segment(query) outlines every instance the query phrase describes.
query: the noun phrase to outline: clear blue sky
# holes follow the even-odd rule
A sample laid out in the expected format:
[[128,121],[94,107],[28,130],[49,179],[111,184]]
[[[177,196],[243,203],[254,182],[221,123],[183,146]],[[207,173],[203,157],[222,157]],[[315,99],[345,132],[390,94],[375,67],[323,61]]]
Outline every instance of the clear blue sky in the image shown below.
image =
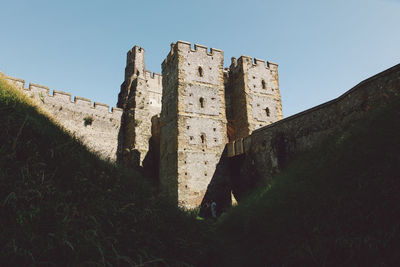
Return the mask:
[[293,1],[239,0],[220,1],[212,0],[107,1],[75,1],[13,0],[0,3],[0,23],[2,27],[0,41],[0,70],[9,75],[22,78],[29,82],[39,83],[54,89],[61,90],[115,106],[120,85],[123,80],[126,53],[135,43],[145,48],[147,69],[161,73],[161,63],[169,51],[171,42],[182,40],[221,49],[225,52],[225,66],[229,65],[231,56],[238,57],[243,54],[279,63],[280,87],[285,117],[322,103],[338,96],[363,80],[400,62],[400,0]]

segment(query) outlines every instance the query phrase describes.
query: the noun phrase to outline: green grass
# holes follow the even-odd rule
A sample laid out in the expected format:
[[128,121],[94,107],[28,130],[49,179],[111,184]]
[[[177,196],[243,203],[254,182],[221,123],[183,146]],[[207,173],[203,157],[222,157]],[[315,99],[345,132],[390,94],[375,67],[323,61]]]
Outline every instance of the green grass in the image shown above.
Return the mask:
[[396,99],[384,108],[368,113],[367,117],[345,131],[337,133],[320,146],[307,153],[301,155],[276,177],[270,186],[261,188],[221,217],[216,224],[207,220],[196,219],[196,211],[181,211],[166,199],[159,198],[148,179],[138,172],[126,170],[101,160],[58,126],[19,91],[0,79],[0,266],[233,266],[398,266],[400,262],[400,184],[400,100]]
[[219,223],[219,235],[215,242],[219,243],[221,254],[215,258],[221,266],[399,266],[400,261],[400,102],[399,98],[384,108],[370,113],[367,117],[350,128],[333,136],[322,145],[299,157],[283,172],[277,176],[271,186],[260,189],[223,217]]
[[199,262],[205,251],[199,244],[205,238],[203,234],[205,225],[195,219],[196,215],[184,212],[169,204],[167,199],[156,198],[150,183],[138,172],[124,170],[101,160],[70,135],[66,133],[34,105],[33,101],[8,84],[0,77],[0,236],[0,266],[42,265],[47,266],[69,265],[112,266],[192,265]]

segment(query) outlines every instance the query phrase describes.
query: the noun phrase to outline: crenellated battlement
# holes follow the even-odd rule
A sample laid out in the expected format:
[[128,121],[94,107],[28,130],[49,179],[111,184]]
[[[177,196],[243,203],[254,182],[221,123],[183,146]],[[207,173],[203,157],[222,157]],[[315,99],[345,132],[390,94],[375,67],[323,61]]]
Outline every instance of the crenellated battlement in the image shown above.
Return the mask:
[[208,47],[203,45],[198,44],[194,44],[192,49],[192,44],[188,42],[184,41],[177,41],[176,46],[180,49],[184,50],[185,51],[189,51],[195,53],[203,53],[208,55],[209,56],[213,56],[217,54],[223,54],[223,51],[219,49],[212,48],[208,49]]
[[[18,78],[12,77],[4,74],[5,79],[14,84],[18,88],[22,89],[26,93],[31,95],[31,96],[43,101],[47,98],[51,98],[51,103],[67,104],[72,104],[89,107],[91,109],[111,114],[115,113],[118,115],[122,114],[122,109],[114,107],[110,109],[109,105],[98,102],[95,102],[90,99],[78,96],[75,96],[73,99],[71,94],[63,91],[58,90],[54,90],[50,94],[50,88],[46,86],[35,83],[30,82],[28,88],[25,88],[25,80]],[[157,74],[155,73],[151,76],[157,78]]]
[[272,71],[276,71],[278,66],[278,64],[272,62],[257,58],[253,58],[244,54],[237,59],[234,57],[231,58],[231,68],[234,69],[238,67],[239,66],[247,65],[249,67],[263,67],[267,69]]
[[[145,49],[136,45],[127,52],[125,77],[118,100],[119,109],[102,103],[78,96],[72,97],[70,93],[51,89],[47,86],[31,83],[25,89],[25,80],[4,75],[7,80],[33,99],[46,110],[66,129],[103,158],[116,161],[118,150],[118,162],[130,167],[141,165],[146,171],[151,170],[159,175],[160,191],[175,199],[181,205],[192,208],[202,203],[207,207],[214,200],[221,211],[231,203],[232,177],[232,173],[246,179],[238,181],[244,188],[258,180],[267,180],[293,155],[307,150],[318,143],[330,133],[351,124],[369,109],[386,103],[391,96],[398,95],[400,83],[400,64],[361,83],[337,99],[326,103],[283,120],[277,63],[244,55],[238,58],[232,57],[230,67],[223,69],[223,50],[182,41],[171,44],[170,50],[162,64],[162,75],[145,69]],[[225,156],[233,157],[230,163]],[[242,154],[247,156],[235,157]]]
[[171,61],[177,50],[194,53],[198,53],[205,54],[209,56],[214,56],[218,55],[223,56],[223,51],[219,49],[213,48],[209,48],[206,46],[198,44],[194,44],[192,49],[192,43],[180,40],[175,43],[171,43],[171,47],[170,51],[165,59],[162,64],[163,65],[167,64],[170,60]]
[[25,87],[25,80],[22,79],[9,76],[6,75],[1,72],[0,73],[0,74],[4,75],[5,78],[14,85],[19,88],[24,89]]
[[[102,157],[115,161],[118,153],[118,162],[129,167],[140,166],[159,173],[161,186],[183,206],[194,207],[200,204],[211,180],[221,172],[217,170],[227,141],[246,137],[256,129],[281,119],[281,105],[279,91],[277,64],[245,55],[232,59],[230,67],[224,69],[224,54],[222,50],[180,40],[172,43],[168,54],[162,63],[162,74],[147,70],[145,63],[145,48],[135,45],[127,53],[124,79],[118,98],[118,108],[103,104],[84,97],[74,96],[67,92],[52,90],[48,86],[32,83],[25,89],[25,80],[8,76],[7,79],[51,113],[56,120],[91,149],[99,153]],[[158,137],[154,135],[154,124],[158,125]],[[155,123],[151,118],[159,118],[159,122]],[[240,151],[239,142],[235,151]]]
[[161,74],[156,72],[152,72],[148,70],[145,70],[145,79],[157,79],[161,81],[162,77],[162,75]]
[[135,60],[135,56],[137,53],[140,54],[145,53],[145,52],[144,48],[140,47],[136,45],[134,47],[127,52],[127,60],[126,64],[128,65],[134,62]]
[[122,109],[113,107],[110,109],[109,105],[98,102],[94,102],[90,99],[82,97],[76,96],[72,98],[71,94],[63,91],[55,90],[51,91],[49,87],[31,82],[27,88],[25,88],[25,80],[18,78],[2,75],[9,82],[14,85],[29,97],[35,100],[38,106],[45,110],[65,129],[78,138],[91,150],[104,159],[116,162],[118,145],[118,139],[123,111]]

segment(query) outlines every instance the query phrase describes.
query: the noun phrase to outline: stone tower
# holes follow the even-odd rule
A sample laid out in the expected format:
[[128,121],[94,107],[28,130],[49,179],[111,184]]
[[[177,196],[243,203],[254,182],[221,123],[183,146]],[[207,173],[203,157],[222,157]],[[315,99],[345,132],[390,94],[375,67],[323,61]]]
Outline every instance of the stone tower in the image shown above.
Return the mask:
[[190,43],[179,41],[175,44],[172,44],[170,53],[162,64],[163,90],[161,119],[160,172],[160,181],[162,190],[177,201],[180,206],[191,208],[199,205],[213,176],[227,141],[223,72],[223,52],[213,48],[209,53],[206,47],[199,45],[195,45],[192,51]]
[[151,118],[160,113],[161,109],[162,79],[160,74],[155,73],[153,74],[145,69],[145,52],[143,48],[135,46],[127,53],[127,61],[125,71],[125,79],[121,86],[121,90],[118,97],[118,107],[124,110],[122,119],[120,137],[120,144],[118,156],[120,162],[127,166],[136,166],[141,165],[149,150],[149,144],[151,136]]
[[244,55],[238,59],[232,58],[232,62],[229,69],[225,74],[225,79],[227,106],[227,118],[229,122],[228,129],[231,129],[229,136],[230,141],[245,137],[251,134],[254,130],[277,121],[283,118],[281,101],[279,88],[277,64],[257,59],[252,60],[252,58]]

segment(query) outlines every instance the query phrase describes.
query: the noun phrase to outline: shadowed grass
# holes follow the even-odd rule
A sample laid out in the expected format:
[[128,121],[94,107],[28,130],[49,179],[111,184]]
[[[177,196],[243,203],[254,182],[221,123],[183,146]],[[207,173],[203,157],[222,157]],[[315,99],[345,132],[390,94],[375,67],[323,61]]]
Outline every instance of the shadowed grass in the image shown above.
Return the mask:
[[55,266],[66,265],[135,266],[170,265],[191,265],[200,262],[205,250],[200,244],[204,238],[201,233],[205,233],[204,226],[195,220],[195,215],[181,211],[165,199],[155,198],[153,189],[139,172],[125,170],[102,160],[85,148],[80,141],[65,132],[35,106],[34,102],[0,77],[0,227],[0,266],[38,265]]
[[400,102],[397,98],[385,108],[368,113],[366,117],[352,127],[329,138],[325,143],[309,152],[301,155],[276,177],[270,186],[261,188],[221,217],[216,225],[206,220],[196,220],[196,211],[181,211],[168,201],[157,196],[145,178],[140,173],[122,169],[101,160],[89,151],[77,140],[66,133],[34,105],[32,101],[0,78],[0,241],[0,266],[38,265],[45,266],[238,266],[398,266],[400,261],[400,222],[398,218],[400,213]]
[[398,98],[383,109],[369,113],[364,119],[345,131],[336,134],[322,145],[298,157],[287,169],[277,176],[269,187],[260,189],[223,217],[219,224],[219,240],[221,255],[217,256],[218,264],[225,266],[397,266],[400,262],[400,179],[400,102]]

